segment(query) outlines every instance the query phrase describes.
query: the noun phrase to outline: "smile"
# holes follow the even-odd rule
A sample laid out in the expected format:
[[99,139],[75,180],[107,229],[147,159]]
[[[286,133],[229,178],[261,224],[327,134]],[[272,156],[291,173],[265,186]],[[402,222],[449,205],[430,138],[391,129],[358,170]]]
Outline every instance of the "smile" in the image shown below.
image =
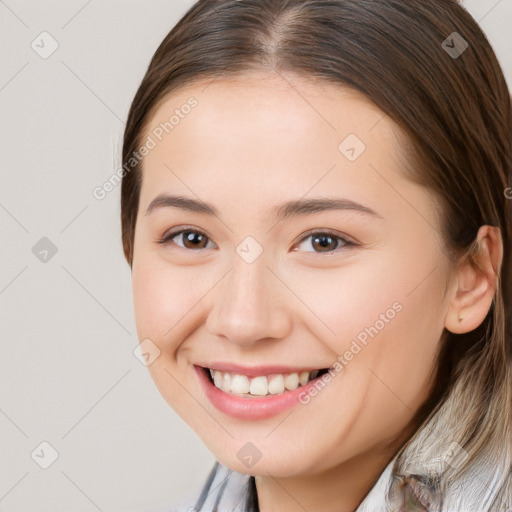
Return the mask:
[[326,369],[309,371],[286,373],[274,373],[267,375],[256,376],[251,378],[245,375],[227,372],[211,369],[206,369],[209,374],[210,380],[217,388],[226,393],[230,393],[244,397],[265,396],[282,394],[288,391],[292,391],[318,377],[329,371]]
[[[274,416],[299,403],[301,394],[308,393],[309,387],[315,387],[316,383],[328,372],[330,368],[315,369],[286,369],[282,367],[245,369],[241,367],[235,368],[231,365],[216,365],[217,369],[194,365],[202,389],[206,397],[213,406],[223,413],[236,418],[246,420],[259,420]],[[218,366],[225,366],[221,370]]]

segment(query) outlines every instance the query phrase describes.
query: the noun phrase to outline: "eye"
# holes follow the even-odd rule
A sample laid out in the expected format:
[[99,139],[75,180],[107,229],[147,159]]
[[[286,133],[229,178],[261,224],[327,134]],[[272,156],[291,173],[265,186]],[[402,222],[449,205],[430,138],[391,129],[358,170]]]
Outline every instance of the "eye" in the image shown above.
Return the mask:
[[[346,238],[328,230],[309,232],[299,243],[295,245],[293,250],[303,250],[307,252],[327,253],[338,252],[335,250],[345,248],[354,247],[358,245],[354,242]],[[202,231],[191,228],[187,228],[169,233],[161,239],[156,242],[164,247],[171,244],[177,245],[185,249],[204,249],[208,248],[209,237]],[[307,239],[311,239],[310,246],[314,249],[311,251],[305,248],[300,249],[301,245],[306,243]],[[174,239],[182,241],[178,244]],[[212,242],[214,249],[215,244]]]
[[[311,232],[306,236],[302,238],[300,243],[294,247],[300,247],[300,245],[305,244],[308,239],[311,239],[309,246],[313,247],[313,251],[309,251],[306,249],[301,249],[307,252],[331,253],[338,249],[347,248],[357,246],[355,242],[329,231],[317,231]],[[293,249],[297,251],[297,248]]]
[[[165,246],[170,244],[174,244],[186,249],[205,249],[209,238],[206,234],[198,230],[190,228],[181,229],[181,230],[169,233],[160,240],[156,241],[161,245]],[[173,239],[181,240],[183,244],[176,243]]]

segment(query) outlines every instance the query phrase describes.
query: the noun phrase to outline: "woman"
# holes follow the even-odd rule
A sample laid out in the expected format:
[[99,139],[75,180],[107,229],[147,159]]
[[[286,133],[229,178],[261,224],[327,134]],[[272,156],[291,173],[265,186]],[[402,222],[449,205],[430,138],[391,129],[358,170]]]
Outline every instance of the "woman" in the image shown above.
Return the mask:
[[218,460],[193,510],[328,511],[426,510],[431,511],[503,511],[512,506],[510,410],[512,381],[511,284],[511,108],[509,92],[494,53],[476,22],[455,0],[421,0],[199,0],[189,10],[158,47],[132,103],[124,136],[121,211],[123,248],[132,272],[135,315],[139,339],[156,354],[148,368],[163,397],[202,439]]

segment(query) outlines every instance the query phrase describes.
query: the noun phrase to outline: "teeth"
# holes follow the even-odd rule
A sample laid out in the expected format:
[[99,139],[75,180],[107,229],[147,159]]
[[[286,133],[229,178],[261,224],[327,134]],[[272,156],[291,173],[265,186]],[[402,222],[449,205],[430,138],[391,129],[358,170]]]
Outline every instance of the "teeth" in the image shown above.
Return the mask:
[[288,390],[294,390],[301,386],[303,386],[318,375],[319,370],[315,370],[311,372],[297,372],[286,374],[274,374],[267,376],[259,376],[252,378],[238,374],[232,374],[225,372],[209,369],[215,386],[225,392],[245,396],[264,396],[280,394]]
[[284,382],[285,388],[289,390],[293,390],[297,388],[299,384],[299,377],[297,373],[292,373],[290,374],[289,374],[285,377]]
[[[301,372],[299,375],[299,383],[301,386],[306,385],[309,379],[309,372]],[[312,374],[314,373],[313,371]]]
[[248,393],[250,388],[250,384],[249,380],[246,376],[242,375],[233,375],[231,382],[231,391],[234,393],[241,394]]
[[268,382],[268,390],[270,394],[276,394],[283,393],[285,388],[284,383],[284,379],[283,375],[279,374],[277,374],[270,378]]
[[210,373],[214,381],[215,386],[219,388],[220,389],[222,388],[223,378],[223,377],[220,371],[216,370],[210,370]]
[[251,379],[249,392],[253,395],[263,396],[268,394],[268,382],[266,376],[259,376]]
[[223,375],[222,391],[227,392],[231,392],[231,382],[232,378],[231,374],[228,373]]

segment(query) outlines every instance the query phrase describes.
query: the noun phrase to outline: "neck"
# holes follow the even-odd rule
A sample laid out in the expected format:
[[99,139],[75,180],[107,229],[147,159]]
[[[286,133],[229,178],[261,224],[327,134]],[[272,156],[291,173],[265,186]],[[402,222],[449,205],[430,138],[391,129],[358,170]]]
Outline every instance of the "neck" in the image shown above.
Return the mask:
[[377,458],[374,453],[368,453],[356,459],[352,459],[326,471],[312,475],[302,475],[294,477],[278,478],[270,476],[256,476],[255,480],[260,512],[303,512],[307,511],[326,512],[354,512],[375,484],[394,455],[388,453]]

